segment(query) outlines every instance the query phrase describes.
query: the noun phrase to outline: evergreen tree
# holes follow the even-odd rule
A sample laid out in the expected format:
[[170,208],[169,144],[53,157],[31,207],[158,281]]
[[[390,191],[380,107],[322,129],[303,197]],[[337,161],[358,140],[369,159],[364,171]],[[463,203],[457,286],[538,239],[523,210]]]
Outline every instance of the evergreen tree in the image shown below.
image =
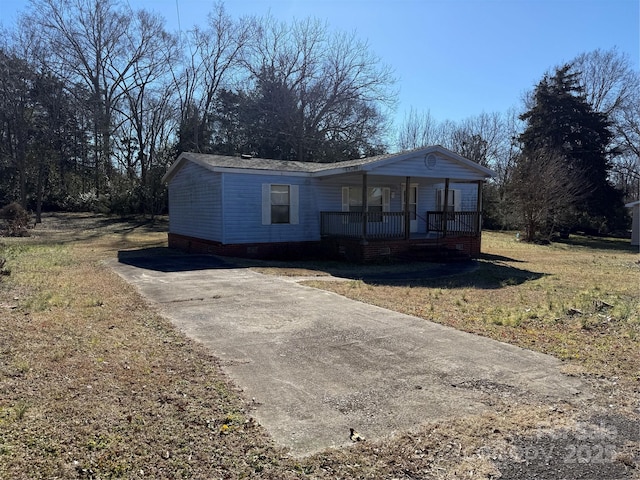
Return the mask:
[[[596,112],[588,102],[578,82],[578,74],[572,71],[572,65],[565,65],[556,70],[553,76],[545,76],[535,88],[532,108],[520,117],[528,125],[519,138],[523,147],[522,164],[539,158],[551,156],[560,159],[568,179],[572,185],[579,185],[573,196],[576,201],[567,203],[572,207],[565,209],[561,223],[566,227],[604,231],[624,227],[622,194],[610,184],[608,177],[611,166],[611,158],[617,153],[610,148],[613,136],[608,120],[603,114]],[[554,224],[558,224],[557,215]]]

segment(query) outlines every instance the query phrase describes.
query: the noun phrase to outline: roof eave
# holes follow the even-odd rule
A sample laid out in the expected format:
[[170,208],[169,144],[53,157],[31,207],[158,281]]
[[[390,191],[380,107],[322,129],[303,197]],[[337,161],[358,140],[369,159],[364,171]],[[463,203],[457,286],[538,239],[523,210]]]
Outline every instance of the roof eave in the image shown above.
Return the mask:
[[312,174],[319,177],[358,172],[369,172],[374,170],[389,163],[394,163],[416,157],[425,156],[431,153],[438,153],[444,156],[448,157],[469,168],[476,171],[480,174],[478,180],[487,180],[496,177],[496,173],[489,169],[439,145],[427,147],[400,153],[396,155],[392,155],[367,163],[318,171]]
[[260,175],[283,176],[310,176],[312,172],[298,171],[294,171],[271,169],[247,168],[212,165],[202,160],[195,156],[190,155],[189,152],[184,152],[179,155],[178,159],[174,162],[162,178],[162,182],[167,183],[173,178],[184,164],[188,161],[192,162],[212,172],[225,173],[245,173]]
[[177,172],[181,166],[186,161],[184,153],[181,153],[175,162],[171,165],[167,171],[163,176],[161,180],[164,183],[169,183],[169,182]]

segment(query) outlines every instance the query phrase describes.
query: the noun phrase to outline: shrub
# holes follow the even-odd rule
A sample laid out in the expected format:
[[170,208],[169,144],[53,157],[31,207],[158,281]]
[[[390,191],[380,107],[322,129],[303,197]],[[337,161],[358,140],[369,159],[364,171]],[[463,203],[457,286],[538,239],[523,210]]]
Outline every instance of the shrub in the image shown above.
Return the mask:
[[71,195],[67,196],[63,204],[63,208],[69,211],[80,212],[90,212],[95,211],[98,199],[97,195],[93,192],[88,192],[84,193],[81,193],[74,196]]
[[7,236],[20,237],[29,236],[28,226],[29,228],[29,214],[19,203],[13,202],[0,209],[0,218],[4,219],[6,228],[5,227]]

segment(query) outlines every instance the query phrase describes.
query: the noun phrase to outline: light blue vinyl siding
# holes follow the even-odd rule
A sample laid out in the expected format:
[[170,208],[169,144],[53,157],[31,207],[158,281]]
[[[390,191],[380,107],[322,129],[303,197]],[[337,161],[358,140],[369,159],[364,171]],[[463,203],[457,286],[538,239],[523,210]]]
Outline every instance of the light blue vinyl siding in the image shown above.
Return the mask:
[[[358,185],[361,180],[353,174],[328,178],[312,178],[302,175],[275,174],[271,175],[236,172],[213,172],[193,162],[186,162],[169,181],[169,232],[219,242],[225,244],[248,243],[270,243],[320,240],[320,211],[342,211],[342,187]],[[389,211],[402,212],[402,186],[407,175],[411,177],[411,184],[418,184],[418,231],[426,231],[425,219],[427,211],[437,210],[437,191],[444,188],[444,180],[419,178],[418,171],[424,172],[425,166],[422,158],[402,162],[402,171],[395,176],[390,175],[393,165],[385,175],[369,174],[367,180],[368,187],[388,187],[390,194]],[[297,223],[268,224],[263,217],[263,189],[270,184],[296,186],[298,214]],[[477,184],[452,181],[449,188],[461,191],[461,211],[475,211],[477,202]],[[455,165],[452,161],[449,169],[445,159],[439,158],[437,164],[455,178]]]
[[424,155],[419,157],[407,159],[401,162],[395,162],[384,165],[376,166],[374,173],[377,175],[391,175],[401,177],[411,176],[416,178],[425,176],[439,178],[448,178],[460,180],[476,180],[481,179],[478,174],[461,164],[440,156],[437,157],[436,165],[429,169],[425,163]]
[[[250,175],[238,173],[224,173],[223,177],[224,187],[224,244],[244,243],[261,243],[311,241],[320,240],[320,218],[315,195],[311,179],[299,176],[275,175]],[[298,185],[298,223],[278,224],[263,224],[263,184]]]
[[209,171],[194,163],[190,162],[184,165],[171,181],[168,186],[169,194],[169,231],[172,233],[221,242],[222,235],[221,182],[221,174]]

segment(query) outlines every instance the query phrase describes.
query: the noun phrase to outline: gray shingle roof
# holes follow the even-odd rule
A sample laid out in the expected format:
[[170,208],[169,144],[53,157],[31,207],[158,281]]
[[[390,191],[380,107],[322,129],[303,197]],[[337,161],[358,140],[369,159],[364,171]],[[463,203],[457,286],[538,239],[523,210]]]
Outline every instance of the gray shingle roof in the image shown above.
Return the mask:
[[496,176],[492,171],[440,146],[436,145],[397,153],[331,163],[324,163],[289,161],[236,156],[228,156],[185,152],[181,154],[177,162],[172,165],[164,176],[163,181],[168,182],[185,161],[191,161],[211,170],[220,170],[233,169],[258,172],[288,172],[295,175],[321,176],[339,174],[355,171],[373,171],[382,165],[433,153],[444,156],[465,166],[476,174],[481,179]]
[[195,162],[213,167],[250,169],[259,170],[268,170],[294,172],[306,172],[311,173],[340,168],[357,166],[375,162],[390,157],[395,156],[395,154],[390,154],[332,163],[301,162],[295,161],[277,160],[257,158],[246,158],[207,154],[184,152],[182,156]]

